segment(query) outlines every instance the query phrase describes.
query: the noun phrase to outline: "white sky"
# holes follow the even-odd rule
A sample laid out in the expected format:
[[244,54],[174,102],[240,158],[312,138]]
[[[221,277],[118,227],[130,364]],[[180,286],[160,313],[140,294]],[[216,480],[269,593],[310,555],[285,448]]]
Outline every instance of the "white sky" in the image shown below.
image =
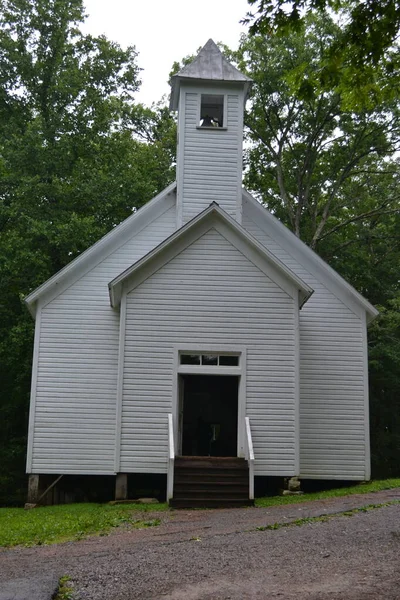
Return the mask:
[[216,42],[222,42],[234,49],[238,46],[240,34],[246,30],[239,22],[250,8],[246,0],[202,0],[195,2],[188,0],[119,0],[84,0],[87,17],[83,30],[94,35],[105,34],[109,39],[117,42],[122,46],[134,45],[139,53],[138,64],[143,70],[141,74],[142,84],[136,100],[148,105],[160,100],[163,94],[169,93],[168,76],[174,61],[180,61],[184,56],[194,53],[211,38]]

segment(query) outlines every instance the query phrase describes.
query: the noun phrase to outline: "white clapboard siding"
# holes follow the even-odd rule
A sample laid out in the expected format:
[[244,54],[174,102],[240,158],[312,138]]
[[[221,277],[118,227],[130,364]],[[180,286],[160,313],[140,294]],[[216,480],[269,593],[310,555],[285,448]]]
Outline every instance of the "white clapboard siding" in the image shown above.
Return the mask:
[[174,231],[176,220],[175,206],[165,212],[43,308],[41,314],[35,413],[33,431],[32,472],[45,473],[74,473],[105,474],[114,472],[117,380],[119,332],[119,312],[110,307],[108,282],[156,246]]
[[190,220],[214,201],[235,218],[238,198],[241,192],[241,172],[240,163],[242,150],[241,143],[238,143],[239,130],[242,134],[242,121],[239,117],[239,94],[227,94],[227,130],[197,128],[199,93],[185,93],[185,113],[183,137],[183,147],[182,193],[179,189],[183,204],[182,210],[183,224]]
[[189,348],[193,346],[247,347],[246,413],[250,418],[254,442],[256,474],[289,475],[295,472],[295,349],[294,318],[295,302],[279,287],[215,230],[211,230],[205,234],[127,295],[121,438],[121,471],[128,472],[148,471],[167,472],[167,413],[172,411],[174,349],[178,347]]
[[305,478],[320,478],[365,479],[368,469],[366,462],[366,428],[363,350],[362,338],[364,325],[360,319],[286,251],[251,219],[246,211],[246,202],[243,211],[243,226],[295,273],[314,289],[314,293],[300,311],[300,475]]

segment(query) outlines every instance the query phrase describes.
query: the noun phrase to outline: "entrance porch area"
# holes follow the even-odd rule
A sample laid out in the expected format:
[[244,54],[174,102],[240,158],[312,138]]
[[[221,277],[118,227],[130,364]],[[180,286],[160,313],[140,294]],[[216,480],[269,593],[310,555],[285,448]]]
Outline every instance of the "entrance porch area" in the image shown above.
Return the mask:
[[254,503],[251,483],[253,476],[250,469],[249,452],[245,458],[238,456],[238,428],[245,425],[239,419],[239,375],[220,375],[182,374],[179,381],[178,456],[174,454],[173,430],[170,426],[170,462],[168,499],[171,506],[178,508],[215,507],[231,507],[248,506]]

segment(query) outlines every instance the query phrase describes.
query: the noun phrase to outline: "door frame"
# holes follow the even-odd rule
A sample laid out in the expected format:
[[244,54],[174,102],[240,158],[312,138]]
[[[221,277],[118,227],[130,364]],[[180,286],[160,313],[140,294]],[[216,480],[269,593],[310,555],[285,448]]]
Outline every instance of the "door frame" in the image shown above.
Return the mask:
[[[246,348],[241,346],[211,345],[187,345],[183,344],[174,348],[173,388],[172,391],[172,410],[174,430],[175,451],[177,455],[181,449],[182,432],[180,431],[181,413],[181,402],[183,398],[182,384],[180,375],[186,374],[191,375],[213,375],[218,376],[229,375],[238,377],[238,419],[237,442],[237,457],[245,457],[245,427],[246,405],[246,369],[247,355]],[[180,354],[230,354],[239,356],[239,366],[180,365]]]

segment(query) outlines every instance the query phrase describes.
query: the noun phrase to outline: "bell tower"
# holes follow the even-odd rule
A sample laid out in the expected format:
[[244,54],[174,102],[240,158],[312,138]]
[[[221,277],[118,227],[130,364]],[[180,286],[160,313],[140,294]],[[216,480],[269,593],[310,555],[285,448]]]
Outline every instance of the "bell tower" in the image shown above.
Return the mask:
[[172,77],[171,110],[178,110],[177,192],[177,226],[181,227],[214,201],[234,218],[241,223],[243,119],[244,105],[251,81],[247,76],[239,72],[233,65],[228,62],[211,38],[193,61]]

